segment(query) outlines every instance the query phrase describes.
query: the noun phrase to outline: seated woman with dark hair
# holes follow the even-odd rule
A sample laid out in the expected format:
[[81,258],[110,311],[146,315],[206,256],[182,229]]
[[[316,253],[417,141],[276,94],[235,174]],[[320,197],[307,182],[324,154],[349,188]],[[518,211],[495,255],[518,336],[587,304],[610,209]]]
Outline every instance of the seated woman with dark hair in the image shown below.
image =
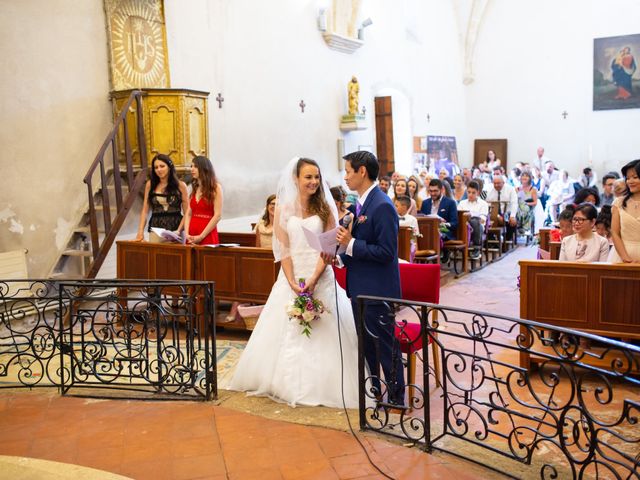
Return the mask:
[[574,198],[574,203],[577,205],[584,203],[589,203],[597,207],[599,206],[600,202],[600,197],[597,189],[592,187],[586,187],[577,191]]
[[267,198],[264,212],[254,230],[256,234],[256,247],[267,248],[271,249],[272,247],[273,226],[276,201],[276,195],[272,194]]
[[572,219],[572,222],[574,234],[564,238],[562,241],[559,260],[573,262],[606,262],[609,252],[609,244],[606,238],[600,236],[593,232],[593,230],[597,216],[597,211],[594,205],[587,203],[582,203],[577,206]]
[[344,218],[349,212],[347,209],[346,200],[346,193],[344,189],[340,186],[335,186],[330,188],[330,192],[335,203],[338,213],[338,218],[341,225]]

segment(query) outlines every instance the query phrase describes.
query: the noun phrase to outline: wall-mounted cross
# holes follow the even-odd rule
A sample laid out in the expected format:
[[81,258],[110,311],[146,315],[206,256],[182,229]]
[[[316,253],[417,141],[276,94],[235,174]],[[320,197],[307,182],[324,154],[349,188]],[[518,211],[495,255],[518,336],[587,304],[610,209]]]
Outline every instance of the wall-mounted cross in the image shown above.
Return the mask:
[[222,107],[222,103],[224,102],[224,98],[222,97],[221,93],[218,93],[217,97],[215,99],[218,103],[220,110]]
[[301,100],[299,104],[300,109],[301,107],[301,112],[304,113],[304,108],[305,110],[306,104],[305,105],[304,100]]
[[430,123],[430,116],[428,113],[426,117],[427,118],[427,122]]
[[565,121],[568,115],[568,112],[565,111],[567,110],[563,111],[563,113],[561,114],[564,120],[565,118]]

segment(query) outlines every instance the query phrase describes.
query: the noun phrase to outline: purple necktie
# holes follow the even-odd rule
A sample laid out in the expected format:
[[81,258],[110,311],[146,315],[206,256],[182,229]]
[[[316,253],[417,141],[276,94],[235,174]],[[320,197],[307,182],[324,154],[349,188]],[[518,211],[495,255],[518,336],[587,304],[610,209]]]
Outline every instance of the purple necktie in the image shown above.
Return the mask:
[[360,203],[361,202],[356,202],[356,216],[359,217],[360,215],[361,210],[362,206]]

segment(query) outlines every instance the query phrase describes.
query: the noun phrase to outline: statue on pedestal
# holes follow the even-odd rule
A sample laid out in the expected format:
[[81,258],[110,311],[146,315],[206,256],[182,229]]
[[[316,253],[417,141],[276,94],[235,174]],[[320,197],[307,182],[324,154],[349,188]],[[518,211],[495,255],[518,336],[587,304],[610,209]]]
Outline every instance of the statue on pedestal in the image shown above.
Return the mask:
[[358,115],[359,111],[358,106],[359,108],[359,84],[357,79],[354,75],[348,85],[348,115]]

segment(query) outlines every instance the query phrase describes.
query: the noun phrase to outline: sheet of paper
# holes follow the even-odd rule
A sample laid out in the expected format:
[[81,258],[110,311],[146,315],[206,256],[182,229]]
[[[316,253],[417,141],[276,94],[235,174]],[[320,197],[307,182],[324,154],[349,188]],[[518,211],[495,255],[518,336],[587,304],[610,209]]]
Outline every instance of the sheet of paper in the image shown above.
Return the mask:
[[[338,245],[336,238],[338,229],[337,227],[329,231],[318,234],[304,227],[302,227],[309,246],[319,252],[324,252],[332,255],[336,253],[336,248]],[[339,245],[338,254],[346,252],[346,247]]]
[[238,243],[222,243],[220,244],[211,244],[203,245],[203,246],[212,248],[225,247],[238,247],[241,245]]
[[186,240],[185,235],[179,235],[172,231],[161,228],[151,227],[151,231],[160,237],[166,240],[170,241],[184,244]]

